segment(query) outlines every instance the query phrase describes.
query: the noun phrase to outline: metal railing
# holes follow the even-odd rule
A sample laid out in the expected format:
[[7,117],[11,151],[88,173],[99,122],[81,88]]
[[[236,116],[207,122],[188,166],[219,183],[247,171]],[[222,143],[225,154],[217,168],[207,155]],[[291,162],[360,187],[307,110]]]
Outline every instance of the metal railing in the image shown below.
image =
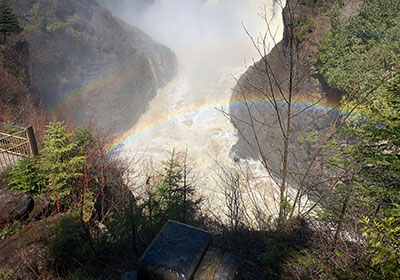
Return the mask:
[[2,123],[0,123],[0,171],[7,166],[12,166],[16,164],[21,158],[32,155],[37,155],[38,151],[36,142],[32,126],[25,127],[21,127]]

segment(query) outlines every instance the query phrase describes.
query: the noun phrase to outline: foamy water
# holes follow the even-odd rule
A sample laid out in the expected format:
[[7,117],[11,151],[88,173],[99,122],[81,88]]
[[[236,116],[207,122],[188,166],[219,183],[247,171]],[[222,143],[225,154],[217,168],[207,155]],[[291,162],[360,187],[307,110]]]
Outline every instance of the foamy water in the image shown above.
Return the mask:
[[[141,117],[136,125],[123,136],[123,153],[128,156],[134,154],[142,158],[152,157],[156,162],[167,157],[167,151],[174,148],[183,151],[188,147],[188,157],[194,164],[202,182],[203,189],[208,196],[211,190],[215,189],[214,172],[217,168],[215,161],[224,166],[233,166],[234,164],[229,154],[232,146],[237,140],[234,128],[227,117],[218,110],[228,111],[230,98],[236,82],[233,77],[240,77],[252,63],[260,58],[243,28],[242,23],[254,37],[264,35],[267,29],[265,22],[258,14],[263,14],[272,19],[271,28],[277,34],[275,40],[279,41],[282,36],[283,26],[280,7],[273,4],[273,0],[262,1],[258,0],[210,0],[204,3],[199,0],[162,0],[142,18],[133,22],[158,41],[170,47],[176,53],[178,61],[178,74],[167,86],[159,90],[156,96],[149,104],[148,110]],[[254,170],[261,169],[254,161],[251,165]],[[265,194],[272,203],[274,194]],[[259,174],[265,174],[260,170]],[[129,21],[129,17],[124,19]]]

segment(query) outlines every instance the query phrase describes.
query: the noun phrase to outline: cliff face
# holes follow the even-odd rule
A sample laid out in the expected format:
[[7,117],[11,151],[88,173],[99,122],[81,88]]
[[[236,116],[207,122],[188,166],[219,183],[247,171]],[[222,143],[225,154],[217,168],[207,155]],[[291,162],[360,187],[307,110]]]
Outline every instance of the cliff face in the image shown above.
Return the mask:
[[110,10],[113,14],[118,15],[125,15],[129,14],[130,17],[136,17],[138,16],[155,3],[155,0],[97,0],[97,1],[101,6],[105,7]]
[[121,132],[131,127],[145,109],[149,100],[154,97],[158,88],[162,87],[174,76],[176,69],[176,59],[171,50],[155,42],[140,30],[114,18],[108,10],[99,6],[95,0],[15,0],[14,8],[25,31],[17,39],[27,41],[29,55],[28,68],[25,74],[37,91],[37,93],[47,108],[61,113],[66,119],[71,119],[79,125],[93,120],[100,127],[115,133]]
[[[301,4],[295,0],[288,0],[283,11],[284,31],[283,40],[276,45],[267,56],[263,58],[252,66],[248,70],[240,79],[232,97],[232,104],[244,99],[263,100],[268,103],[268,97],[273,92],[277,100],[282,99],[281,91],[287,98],[288,94],[290,73],[289,68],[291,57],[293,66],[292,99],[298,103],[292,108],[292,114],[297,116],[292,121],[292,131],[302,130],[302,133],[293,133],[291,141],[291,149],[296,150],[296,158],[304,158],[305,163],[318,142],[329,127],[332,115],[325,115],[324,107],[337,104],[340,99],[340,93],[333,91],[325,86],[323,80],[313,74],[313,67],[318,51],[318,43],[330,30],[330,20],[326,14],[332,5],[333,1],[325,1],[324,5],[312,4],[319,1],[303,1],[311,4]],[[262,144],[260,148],[276,170],[280,169],[281,150],[283,141],[282,135],[279,131],[279,124],[271,105],[265,105],[255,102],[249,109],[244,106],[231,106],[230,111],[232,116],[231,120],[238,129],[238,142],[232,149],[233,153],[242,158],[248,157],[257,158],[255,150],[248,146],[257,146],[252,128],[248,124],[250,123],[249,112],[253,115],[259,142]],[[361,1],[347,0],[341,12],[343,17],[350,17],[356,12]],[[297,140],[311,133],[315,134],[315,143],[308,145]],[[283,116],[288,111],[283,102],[278,103]],[[309,105],[318,102],[318,106],[314,106],[310,109],[306,109]],[[312,125],[303,129],[304,125],[316,120]],[[293,45],[292,50],[290,46],[291,41]]]

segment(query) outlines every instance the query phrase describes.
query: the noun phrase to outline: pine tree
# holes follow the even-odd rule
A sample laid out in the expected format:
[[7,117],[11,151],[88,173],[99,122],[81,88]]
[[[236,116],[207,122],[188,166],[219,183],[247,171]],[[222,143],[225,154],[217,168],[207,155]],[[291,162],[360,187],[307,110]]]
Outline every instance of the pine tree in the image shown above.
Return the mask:
[[18,20],[12,9],[11,4],[9,0],[0,0],[0,31],[3,35],[3,42],[5,45],[6,41],[6,36],[10,35],[11,34],[16,34],[21,33],[23,29],[19,26]]
[[39,173],[45,174],[48,184],[47,190],[50,200],[56,202],[59,213],[62,205],[71,205],[73,187],[83,175],[83,171],[85,167],[85,157],[81,148],[82,143],[79,143],[76,136],[77,132],[73,131],[69,132],[63,122],[54,122],[47,125],[46,141],[40,155]]
[[162,162],[162,170],[158,172],[158,182],[156,183],[155,194],[155,198],[161,211],[162,216],[164,216],[164,220],[173,219],[182,222],[188,222],[187,219],[193,217],[195,210],[198,206],[201,200],[200,198],[195,199],[195,189],[196,181],[192,174],[192,170],[187,161],[187,153],[178,153],[173,149],[170,153],[168,160]]

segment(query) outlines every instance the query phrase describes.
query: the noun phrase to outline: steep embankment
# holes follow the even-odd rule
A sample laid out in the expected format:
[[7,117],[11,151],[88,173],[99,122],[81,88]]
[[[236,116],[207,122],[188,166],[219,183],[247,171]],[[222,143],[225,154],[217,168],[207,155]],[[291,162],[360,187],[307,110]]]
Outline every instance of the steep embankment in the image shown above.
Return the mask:
[[48,109],[56,111],[79,124],[94,120],[101,128],[112,129],[112,133],[117,133],[131,127],[145,109],[149,100],[153,98],[158,88],[166,84],[175,74],[176,58],[170,50],[154,41],[139,29],[115,19],[108,10],[99,6],[95,0],[69,0],[65,1],[51,0],[23,0],[14,2],[14,8],[25,31],[16,40],[27,41],[28,66],[24,74],[37,91],[40,98]]
[[155,0],[96,0],[101,6],[105,7],[111,11],[115,15],[121,18],[125,18],[125,16],[134,17],[140,17],[142,13],[151,7],[151,6],[155,4]]
[[[292,96],[294,101],[293,114],[297,118],[292,118],[293,131],[303,129],[302,135],[296,134],[291,141],[296,145],[300,144],[305,147],[301,141],[296,144],[296,137],[302,137],[310,133],[316,133],[314,139],[321,139],[330,125],[332,114],[326,115],[327,110],[323,108],[335,106],[340,99],[340,93],[327,87],[323,80],[312,72],[318,51],[318,43],[331,29],[330,20],[327,13],[333,5],[333,1],[325,1],[323,5],[313,3],[319,3],[319,1],[300,1],[289,0],[283,10],[284,30],[283,39],[274,46],[270,53],[250,67],[246,73],[241,76],[231,99],[232,104],[242,101],[244,97],[253,102],[249,110],[244,106],[231,106],[232,121],[240,132],[238,141],[232,150],[238,157],[250,157],[257,158],[257,150],[253,132],[249,125],[249,111],[256,119],[256,129],[259,141],[262,145],[261,150],[279,171],[279,159],[282,155],[279,150],[283,141],[282,135],[278,130],[279,125],[274,112],[269,105],[261,105],[262,101],[268,100],[267,96],[273,92],[277,100],[282,99],[282,94],[288,96],[289,87],[290,43],[291,32],[293,31],[293,72]],[[353,1],[347,0],[341,10],[342,18],[348,18],[356,13],[361,1]],[[312,149],[312,145],[302,150],[296,148],[297,158],[308,158]],[[279,106],[282,113],[286,114],[284,100]],[[317,120],[312,125],[304,129],[304,125]],[[291,27],[290,13],[292,13],[293,30]],[[249,143],[254,144],[253,148],[249,148]],[[313,143],[318,145],[318,140]]]

